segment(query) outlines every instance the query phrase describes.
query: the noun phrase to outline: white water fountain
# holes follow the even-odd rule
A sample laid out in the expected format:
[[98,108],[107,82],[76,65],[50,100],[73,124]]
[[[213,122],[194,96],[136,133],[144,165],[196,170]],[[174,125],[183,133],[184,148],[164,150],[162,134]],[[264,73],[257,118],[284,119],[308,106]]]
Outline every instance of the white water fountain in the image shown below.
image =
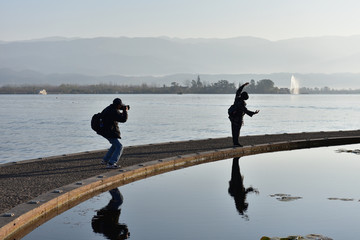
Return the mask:
[[293,94],[299,94],[299,89],[300,89],[299,85],[299,81],[293,76],[295,75],[292,75],[291,80],[290,93]]

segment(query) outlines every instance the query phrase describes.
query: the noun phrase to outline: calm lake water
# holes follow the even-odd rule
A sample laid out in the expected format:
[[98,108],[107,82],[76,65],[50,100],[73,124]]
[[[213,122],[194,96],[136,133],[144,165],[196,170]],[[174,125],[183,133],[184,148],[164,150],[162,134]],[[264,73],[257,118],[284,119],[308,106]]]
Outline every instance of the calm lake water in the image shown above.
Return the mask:
[[[228,159],[187,168],[159,175],[116,188],[123,195],[123,203],[113,204],[113,208],[109,207],[110,193],[106,192],[91,199],[56,217],[38,228],[24,238],[28,240],[43,239],[61,240],[66,239],[91,239],[95,240],[116,239],[114,235],[120,235],[125,228],[130,232],[130,239],[182,240],[187,239],[227,240],[250,239],[259,239],[263,236],[276,237],[285,237],[291,235],[321,234],[334,239],[358,239],[360,232],[358,225],[360,216],[360,155],[347,152],[336,152],[340,149],[360,151],[360,144],[352,145],[269,153],[243,157],[238,160]],[[106,225],[110,227],[111,231],[107,231]],[[108,210],[104,211],[104,206],[108,206]],[[251,191],[250,186],[258,192]]]
[[[171,95],[138,95],[130,94],[127,95],[0,95],[0,164],[3,163],[50,156],[102,149],[109,148],[109,143],[90,129],[90,119],[93,114],[99,112],[111,103],[114,98],[119,97],[127,104],[131,105],[128,122],[120,125],[124,146],[172,141],[224,137],[231,136],[230,125],[227,115],[227,109],[233,103],[234,94],[219,95],[197,94]],[[250,135],[313,131],[330,131],[359,129],[360,109],[360,95],[261,95],[252,94],[247,102],[250,110],[260,109],[260,113],[251,118],[246,116],[241,135]]]

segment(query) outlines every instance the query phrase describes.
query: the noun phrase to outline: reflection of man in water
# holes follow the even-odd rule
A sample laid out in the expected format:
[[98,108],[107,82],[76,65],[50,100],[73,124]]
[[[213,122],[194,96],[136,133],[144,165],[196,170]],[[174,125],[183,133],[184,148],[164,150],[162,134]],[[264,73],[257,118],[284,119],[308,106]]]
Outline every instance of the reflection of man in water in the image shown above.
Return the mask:
[[118,208],[123,204],[123,197],[118,188],[116,188],[109,191],[112,197],[112,198],[106,206],[99,210],[98,210],[96,215],[92,219],[92,228],[95,233],[102,233],[106,237],[111,240],[119,240],[126,239],[130,236],[130,232],[128,230],[127,225],[118,223],[121,211],[122,210]]
[[253,188],[254,187],[245,188],[243,182],[243,176],[241,176],[239,162],[239,157],[233,159],[231,178],[229,182],[229,187],[228,191],[231,196],[234,197],[236,207],[240,215],[244,216],[245,219],[248,219],[248,217],[245,213],[248,207],[248,203],[246,201],[246,195],[250,192],[254,192],[258,194],[258,190]]

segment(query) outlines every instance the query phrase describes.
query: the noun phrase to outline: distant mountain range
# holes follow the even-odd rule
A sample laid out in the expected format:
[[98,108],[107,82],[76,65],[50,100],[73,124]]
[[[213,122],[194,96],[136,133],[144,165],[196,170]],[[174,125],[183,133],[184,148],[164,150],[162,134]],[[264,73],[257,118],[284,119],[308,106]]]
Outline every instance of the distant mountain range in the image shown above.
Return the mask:
[[252,80],[272,79],[278,87],[289,87],[291,74],[300,80],[301,85],[308,87],[320,87],[327,86],[335,88],[360,88],[360,35],[350,37],[328,37],[302,38],[277,41],[269,41],[264,39],[249,37],[244,37],[225,39],[185,39],[163,38],[104,38],[82,39],[50,38],[27,41],[9,42],[0,42],[0,86],[12,84],[45,84],[58,85],[62,83],[85,84],[109,83],[118,84],[169,84],[174,81],[184,84],[200,75],[202,81],[211,83],[223,79],[233,82],[243,82]]

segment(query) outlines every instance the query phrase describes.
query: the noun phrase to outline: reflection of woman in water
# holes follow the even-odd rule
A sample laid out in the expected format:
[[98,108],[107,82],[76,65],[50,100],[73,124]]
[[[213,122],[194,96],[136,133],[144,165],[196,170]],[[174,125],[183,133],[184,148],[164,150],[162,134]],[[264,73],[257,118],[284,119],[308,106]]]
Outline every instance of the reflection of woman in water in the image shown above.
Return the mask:
[[239,162],[239,157],[233,159],[232,168],[231,180],[229,182],[229,187],[228,191],[231,196],[234,197],[236,207],[240,215],[242,215],[247,219],[249,218],[248,217],[245,213],[248,207],[248,203],[246,201],[246,195],[250,192],[254,192],[258,194],[258,190],[253,188],[254,187],[245,188],[243,184],[243,176],[241,176]]
[[99,210],[98,210],[96,215],[92,219],[92,228],[95,233],[101,233],[107,238],[111,240],[117,240],[126,239],[130,236],[130,232],[128,230],[127,225],[118,223],[121,211],[122,210],[118,208],[123,204],[123,197],[118,188],[116,188],[109,191],[112,197],[112,198],[106,206]]

